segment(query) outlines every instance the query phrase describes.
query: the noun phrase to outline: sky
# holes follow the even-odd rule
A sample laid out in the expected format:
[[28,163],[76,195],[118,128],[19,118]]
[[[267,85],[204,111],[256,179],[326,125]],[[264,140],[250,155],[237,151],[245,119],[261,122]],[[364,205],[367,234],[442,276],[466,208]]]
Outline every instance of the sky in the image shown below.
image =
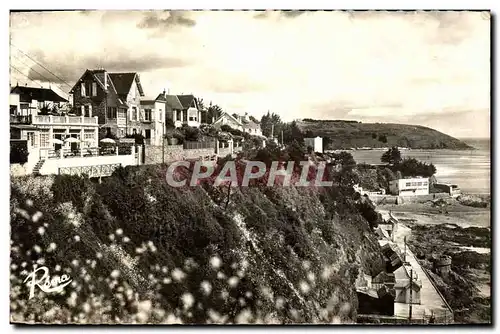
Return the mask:
[[357,120],[364,122],[384,122],[425,125],[459,138],[490,137],[490,15],[486,12],[405,12],[273,11],[262,12],[244,11],[75,11],[71,12],[44,12],[10,13],[11,57],[10,84],[40,85],[68,92],[86,69],[104,68],[111,72],[138,72],[146,95],[157,95],[165,89],[172,94],[191,93],[202,99],[207,106],[211,102],[231,113],[248,113],[258,118],[269,111],[279,114],[284,121],[304,118]]

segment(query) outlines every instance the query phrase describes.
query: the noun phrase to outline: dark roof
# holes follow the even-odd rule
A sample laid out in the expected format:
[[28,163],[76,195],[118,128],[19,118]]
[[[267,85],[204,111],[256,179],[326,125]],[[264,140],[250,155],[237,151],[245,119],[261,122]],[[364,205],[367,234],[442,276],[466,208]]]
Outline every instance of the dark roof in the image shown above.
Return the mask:
[[109,76],[113,82],[114,86],[116,90],[119,95],[127,95],[130,91],[132,85],[136,77],[136,73],[132,72],[130,73],[109,73]]
[[184,109],[177,95],[166,95],[166,99],[167,105],[173,109],[176,109],[181,110],[179,109]]
[[195,98],[194,95],[177,95],[177,97],[181,104],[184,110],[190,107],[192,103]]
[[372,284],[375,283],[395,283],[395,278],[394,274],[389,274],[385,272],[382,272],[372,279]]
[[166,100],[165,94],[164,93],[160,93],[156,98],[155,101],[160,101],[165,102]]
[[17,86],[11,89],[11,93],[15,93],[20,95],[20,101],[25,102],[33,100],[41,101],[64,102],[68,102],[67,100],[57,94],[57,93],[50,89],[44,88],[40,88],[21,86]]

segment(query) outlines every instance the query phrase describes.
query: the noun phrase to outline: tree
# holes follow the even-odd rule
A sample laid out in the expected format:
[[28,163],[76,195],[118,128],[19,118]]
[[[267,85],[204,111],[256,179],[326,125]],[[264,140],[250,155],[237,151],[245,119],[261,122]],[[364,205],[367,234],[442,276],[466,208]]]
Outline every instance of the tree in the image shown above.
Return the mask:
[[210,124],[220,116],[223,112],[222,108],[219,106],[215,104],[215,105],[210,104],[209,108],[207,109],[206,113],[202,113],[202,115],[205,114],[205,123]]
[[398,148],[394,146],[383,154],[381,157],[381,162],[384,162],[390,164],[394,164],[394,165],[399,163],[403,160],[402,159],[401,153]]
[[[275,137],[279,135],[283,129],[283,124],[279,115],[272,113],[269,112],[261,118],[261,127],[263,135],[267,137],[271,137],[272,132]],[[274,126],[274,132],[273,129],[273,124]]]
[[11,142],[10,147],[10,163],[16,163],[23,164],[27,162],[29,153],[28,154],[27,143],[26,141],[20,141],[18,142]]
[[386,135],[379,135],[379,136],[378,140],[383,143],[387,143],[387,139]]
[[204,110],[205,108],[203,100],[203,98],[196,98],[196,100],[199,110]]

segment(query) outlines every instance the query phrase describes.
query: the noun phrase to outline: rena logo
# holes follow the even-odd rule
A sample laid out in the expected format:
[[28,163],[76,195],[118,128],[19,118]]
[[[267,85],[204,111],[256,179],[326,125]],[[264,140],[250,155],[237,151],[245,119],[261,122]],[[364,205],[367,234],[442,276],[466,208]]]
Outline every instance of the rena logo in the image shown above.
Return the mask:
[[[27,284],[30,288],[30,294],[28,300],[34,297],[35,290],[35,286],[38,286],[43,292],[48,293],[59,292],[63,290],[66,286],[72,282],[72,279],[68,275],[64,274],[60,276],[55,276],[51,278],[49,274],[49,269],[46,266],[35,268],[33,272],[28,275],[24,282],[28,282]],[[37,272],[41,272],[40,271],[44,273],[37,279]]]

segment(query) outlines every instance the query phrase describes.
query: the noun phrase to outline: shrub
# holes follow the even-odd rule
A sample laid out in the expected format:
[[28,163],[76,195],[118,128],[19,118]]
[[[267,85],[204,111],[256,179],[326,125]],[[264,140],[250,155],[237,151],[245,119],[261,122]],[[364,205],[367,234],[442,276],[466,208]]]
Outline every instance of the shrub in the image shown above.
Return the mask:
[[16,163],[23,164],[27,162],[29,153],[27,147],[27,141],[11,141],[10,144],[10,163]]

